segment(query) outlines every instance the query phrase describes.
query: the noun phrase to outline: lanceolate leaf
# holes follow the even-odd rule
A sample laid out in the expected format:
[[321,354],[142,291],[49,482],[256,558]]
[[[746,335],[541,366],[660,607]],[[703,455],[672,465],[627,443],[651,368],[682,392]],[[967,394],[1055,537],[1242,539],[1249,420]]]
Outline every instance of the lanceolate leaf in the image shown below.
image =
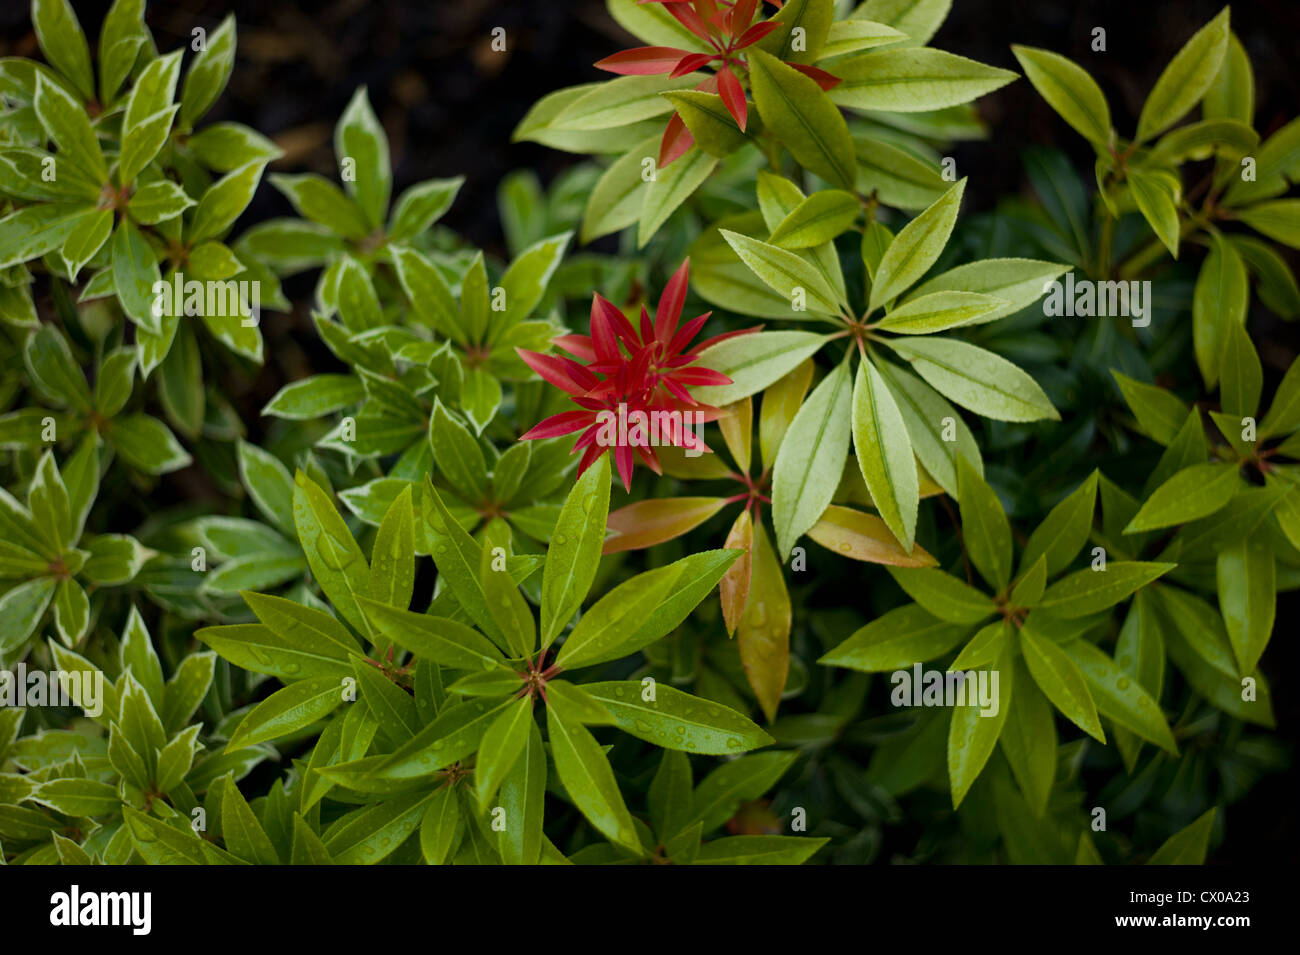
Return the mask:
[[784,560],[799,537],[817,522],[834,495],[848,450],[853,392],[847,361],[842,361],[813,391],[801,408],[783,442],[773,474],[772,510],[779,556]]
[[852,398],[852,430],[857,462],[877,510],[907,553],[913,546],[919,500],[919,486],[916,466],[908,433],[901,414],[884,379],[871,363],[864,360],[859,363]]
[[909,337],[889,340],[888,344],[912,364],[917,373],[945,396],[958,404],[986,417],[1008,421],[1059,420],[1059,415],[1039,386],[1030,376],[1010,362],[993,353],[967,343],[945,339]]
[[[1009,648],[1005,648],[996,663],[974,677],[966,676],[964,682],[964,704],[954,706],[948,741],[948,766],[954,808],[960,805],[972,785],[981,773],[1001,734],[1014,700],[1012,655]],[[997,677],[995,702],[987,708],[981,708],[976,688],[981,678],[985,680],[989,689],[993,688],[994,673]]]
[[852,189],[855,181],[853,146],[846,123],[836,107],[815,82],[764,51],[755,49],[748,56],[754,100],[765,124],[803,166],[842,189]]
[[1105,737],[1097,716],[1096,707],[1080,669],[1060,647],[1049,639],[1039,636],[1028,626],[1020,628],[1020,643],[1028,669],[1040,689],[1064,715],[1099,742],[1105,743]]
[[567,498],[556,523],[543,575],[541,597],[541,646],[546,647],[552,643],[580,605],[594,579],[604,539],[610,492],[610,454],[605,454],[579,479]]
[[916,282],[932,265],[944,248],[955,223],[966,181],[962,179],[932,205],[910,222],[894,237],[874,273],[868,309],[873,310],[887,303]]
[[1012,49],[1027,77],[1038,92],[1073,128],[1100,150],[1108,147],[1111,137],[1111,120],[1108,105],[1100,89],[1086,70],[1064,57],[1046,50],[1013,45]]
[[630,734],[667,748],[699,753],[732,754],[759,747],[771,742],[771,737],[745,717],[731,709],[690,695],[665,685],[657,685],[650,692],[638,681],[613,681],[602,683],[584,684],[582,688],[604,704],[614,718],[615,724]]
[[1139,118],[1137,136],[1139,141],[1147,139],[1181,119],[1205,94],[1215,79],[1227,50],[1229,33],[1229,11],[1226,6],[1213,20],[1194,34],[1166,67],[1148,96]]
[[639,855],[643,852],[633,822],[608,761],[591,734],[580,724],[567,718],[553,704],[548,708],[547,719],[552,754],[559,778],[577,807],[599,831],[614,843]]

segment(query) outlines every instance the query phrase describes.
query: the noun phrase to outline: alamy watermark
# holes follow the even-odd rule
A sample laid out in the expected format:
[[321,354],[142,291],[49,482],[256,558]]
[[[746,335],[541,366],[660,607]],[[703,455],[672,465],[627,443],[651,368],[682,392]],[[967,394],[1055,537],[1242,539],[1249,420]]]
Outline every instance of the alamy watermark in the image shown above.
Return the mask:
[[260,319],[260,280],[206,280],[186,279],[183,272],[177,270],[170,281],[161,278],[152,285],[153,300],[152,311],[155,318],[181,316],[219,318],[240,317],[242,326],[256,327]]
[[676,446],[684,448],[685,457],[697,457],[703,455],[705,447],[702,436],[706,413],[697,411],[659,410],[646,411],[637,409],[629,411],[625,402],[619,402],[617,412],[608,409],[599,411],[596,416],[598,427],[595,443],[602,447],[635,447]]
[[1044,286],[1043,314],[1050,317],[1126,317],[1131,319],[1133,327],[1145,327],[1150,324],[1152,304],[1151,282],[1147,280],[1115,280],[1095,281],[1087,279],[1075,280],[1073,272],[1067,272],[1064,282],[1052,281]]
[[151,891],[92,892],[82,892],[78,884],[72,884],[68,892],[57,892],[51,895],[50,925],[58,927],[94,926],[128,926],[136,936],[151,934]]
[[24,707],[79,706],[91,718],[99,717],[103,711],[104,695],[104,675],[100,670],[70,671],[54,671],[28,670],[25,663],[18,663],[13,671],[0,670],[0,706]]
[[999,674],[997,670],[942,671],[937,669],[924,671],[919,661],[909,670],[897,670],[890,677],[894,686],[890,702],[895,706],[923,706],[932,707],[979,706],[981,717],[995,717],[999,711]]

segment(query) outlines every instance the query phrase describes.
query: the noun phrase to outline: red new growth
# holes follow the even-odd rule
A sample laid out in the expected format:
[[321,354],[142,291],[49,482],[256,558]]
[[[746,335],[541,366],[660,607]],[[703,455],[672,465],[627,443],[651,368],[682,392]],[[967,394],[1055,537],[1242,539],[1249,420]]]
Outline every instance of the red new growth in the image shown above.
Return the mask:
[[[640,3],[659,3],[708,48],[704,52],[664,46],[647,46],[621,51],[597,62],[595,67],[622,75],[648,75],[667,74],[671,77],[685,76],[717,61],[716,71],[696,86],[696,90],[717,94],[741,131],[746,129],[748,114],[746,95],[737,72],[745,70],[747,65],[741,52],[783,25],[775,19],[753,22],[761,14],[762,0],[639,0]],[[661,143],[659,167],[666,166],[686,152],[695,142],[679,115],[674,114],[667,124]],[[828,91],[841,81],[836,77],[816,67],[785,61],[792,67],[810,77]],[[776,0],[772,4],[780,9],[782,2]]]
[[612,441],[611,415],[624,422],[638,412],[667,426],[657,430],[659,442],[702,452],[709,450],[682,423],[688,411],[697,423],[717,419],[720,410],[695,401],[689,388],[730,384],[732,379],[716,371],[694,365],[701,351],[724,339],[758,330],[754,328],[723,334],[689,347],[712,313],[706,313],[678,326],[689,280],[689,258],[670,279],[659,300],[653,321],[643,305],[639,329],[612,303],[595,293],[590,318],[591,335],[559,335],[553,343],[574,357],[548,355],[517,348],[519,356],[546,381],[565,391],[580,409],[550,416],[523,435],[522,439],[550,438],[583,431],[573,450],[583,452],[578,472],[579,476],[611,446],[616,466],[625,488],[629,488],[636,457],[657,473],[662,473],[654,447],[634,430],[620,428]]

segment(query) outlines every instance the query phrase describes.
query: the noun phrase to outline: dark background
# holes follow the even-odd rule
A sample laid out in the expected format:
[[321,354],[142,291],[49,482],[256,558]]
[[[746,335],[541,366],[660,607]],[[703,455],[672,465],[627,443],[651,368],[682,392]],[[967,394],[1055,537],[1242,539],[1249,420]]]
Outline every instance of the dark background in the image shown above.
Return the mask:
[[[204,121],[238,120],[275,139],[287,154],[273,169],[313,170],[335,179],[332,128],[358,85],[364,84],[390,138],[395,194],[417,180],[465,174],[467,183],[442,222],[501,259],[506,255],[494,197],[498,182],[511,170],[530,167],[545,181],[582,158],[509,139],[513,130],[535,99],[559,87],[609,78],[590,64],[615,50],[639,44],[610,19],[601,0],[233,0],[153,0],[146,18],[161,51],[188,44],[194,26],[213,30],[229,12],[237,18],[237,60],[229,88]],[[1223,7],[1213,0],[1102,0],[1072,3],[1061,0],[958,0],[932,45],[1020,73],[1009,44],[1041,46],[1072,58],[1101,83],[1120,134],[1132,133],[1144,96],[1181,44]],[[961,144],[952,152],[974,185],[965,198],[967,211],[990,210],[1000,196],[1026,190],[1019,153],[1029,143],[1065,148],[1085,174],[1092,166],[1091,148],[1061,121],[1023,78],[977,101],[991,134],[988,140]],[[1300,0],[1251,0],[1232,5],[1232,26],[1252,60],[1256,82],[1256,126],[1263,139],[1295,115],[1300,98],[1300,72],[1295,69]],[[1263,779],[1230,819],[1232,831],[1212,862],[1297,861],[1297,768]],[[1277,630],[1269,653],[1280,734],[1292,739],[1300,716],[1300,695],[1290,675],[1300,670],[1300,651],[1291,626],[1299,607],[1294,593],[1279,600]],[[40,57],[25,0],[0,0],[0,56]],[[1300,349],[1297,327],[1269,324],[1259,345],[1273,383]],[[293,213],[287,201],[270,187],[261,188],[245,216],[247,222]],[[73,0],[93,49],[109,0]],[[490,49],[492,28],[505,27],[508,50],[501,54]],[[1107,52],[1091,50],[1093,28],[1106,28]],[[286,290],[296,302],[310,293],[294,284]],[[259,381],[264,401],[280,382]]]

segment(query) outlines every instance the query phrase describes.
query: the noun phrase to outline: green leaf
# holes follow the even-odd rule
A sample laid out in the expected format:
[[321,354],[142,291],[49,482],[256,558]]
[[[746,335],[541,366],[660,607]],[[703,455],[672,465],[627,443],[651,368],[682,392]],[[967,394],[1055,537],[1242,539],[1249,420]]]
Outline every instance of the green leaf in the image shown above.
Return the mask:
[[1175,395],[1164,389],[1137,381],[1112,368],[1111,373],[1114,377],[1127,404],[1145,433],[1159,444],[1168,445],[1174,440],[1188,417],[1188,406]]
[[480,809],[485,810],[500,786],[524,751],[535,723],[532,718],[533,701],[531,697],[522,697],[512,701],[494,720],[484,734],[479,746],[475,764],[475,786]]
[[360,647],[348,629],[327,611],[295,602],[279,596],[247,592],[241,595],[260,621],[284,641],[303,649],[344,661],[360,652]]
[[58,149],[57,162],[63,164],[80,177],[101,185],[108,181],[107,166],[97,138],[85,110],[60,86],[46,79],[45,74],[37,73],[34,109],[48,137]]
[[1045,811],[1056,773],[1058,742],[1051,705],[1033,681],[1023,661],[1015,661],[1014,692],[998,741],[1027,802],[1035,814],[1041,817]]
[[1173,258],[1177,259],[1179,253],[1180,227],[1177,209],[1180,192],[1180,185],[1177,179],[1160,170],[1150,172],[1138,169],[1129,169],[1127,179],[1133,197],[1141,213]]
[[818,662],[824,665],[841,666],[865,672],[887,672],[911,667],[914,663],[927,661],[943,656],[958,644],[969,631],[969,627],[946,622],[933,616],[918,603],[905,605],[889,611],[853,633],[848,639],[821,657]]
[[959,806],[984,768],[995,747],[1013,704],[1013,659],[1008,645],[1002,651],[995,665],[985,668],[988,683],[997,682],[997,700],[991,713],[979,706],[975,680],[968,675],[963,678],[964,704],[954,706],[949,731],[947,751],[948,770],[954,808]]
[[280,460],[256,445],[240,440],[237,445],[238,467],[241,481],[258,510],[280,530],[291,537],[297,536],[293,516],[293,480],[284,464]]
[[859,363],[852,398],[852,433],[857,462],[873,501],[882,518],[906,551],[911,552],[914,541],[919,498],[919,484],[915,460],[907,429],[902,416],[886,383],[872,364],[865,360]]
[[1216,561],[1216,577],[1220,607],[1240,673],[1253,673],[1274,629],[1277,581],[1274,555],[1267,545],[1254,535],[1219,552]]
[[370,572],[365,558],[346,524],[326,492],[301,470],[295,476],[293,507],[295,526],[313,575],[333,605],[343,617],[363,634],[369,633],[368,621],[357,600],[370,596]]
[[420,842],[422,855],[426,863],[433,865],[445,865],[454,852],[463,834],[463,823],[457,791],[450,786],[442,786],[435,790],[428,802],[420,824]]
[[504,667],[505,659],[499,649],[488,639],[463,623],[433,615],[416,613],[369,600],[362,602],[377,631],[417,656],[455,669],[481,671]]
[[108,240],[111,233],[113,214],[111,210],[99,210],[84,219],[81,226],[65,240],[61,248],[61,254],[69,274],[75,278],[83,267],[95,256]]
[[479,500],[486,494],[488,482],[486,461],[478,442],[468,428],[450,414],[439,399],[435,399],[434,410],[430,422],[430,436],[435,462],[440,472],[449,484],[471,500]]
[[1220,399],[1223,413],[1234,418],[1254,417],[1257,411],[1262,390],[1263,379],[1261,363],[1244,325],[1233,322],[1227,326],[1220,364]]
[[953,576],[935,568],[890,568],[889,572],[902,589],[932,615],[950,623],[965,624],[979,623],[997,611],[997,606],[989,597]]
[[831,69],[843,81],[830,91],[830,99],[838,105],[855,109],[895,112],[915,112],[937,110],[969,102],[1003,86],[1017,78],[1014,72],[993,67],[944,51],[926,48],[871,51],[836,62]]
[[822,190],[803,200],[775,226],[768,240],[770,244],[786,249],[804,249],[822,245],[849,229],[856,220],[861,207],[854,194],[838,190]]
[[59,248],[78,230],[85,226],[98,215],[94,209],[86,205],[59,202],[38,204],[20,209],[0,219],[0,270],[17,264],[39,258]]
[[802,166],[840,188],[852,190],[855,182],[855,161],[852,140],[843,117],[829,97],[813,80],[760,49],[751,48],[748,58],[751,86],[756,106],[766,126],[782,143]]
[[1069,719],[1095,739],[1104,744],[1106,740],[1098,718],[1095,705],[1084,678],[1079,668],[1060,646],[1048,639],[1038,636],[1030,625],[1020,628],[1020,645],[1028,668],[1038,686],[1053,704]]
[[338,677],[314,677],[294,683],[275,692],[249,711],[235,730],[225,749],[226,754],[246,747],[287,736],[325,717],[343,702],[343,683]]
[[134,414],[113,419],[107,429],[107,438],[119,455],[133,468],[152,474],[163,474],[188,467],[193,461],[168,428],[160,420],[144,414]]
[[664,115],[672,111],[672,105],[660,94],[671,91],[690,88],[694,82],[689,76],[677,78],[662,76],[621,76],[606,82],[592,85],[565,105],[549,124],[563,130],[605,130]]
[[359,206],[332,182],[317,174],[290,175],[277,173],[269,176],[268,181],[289,199],[296,211],[307,219],[320,224],[341,236],[356,239],[366,236],[369,230],[365,215]]
[[578,609],[590,588],[598,566],[605,532],[610,490],[610,455],[600,456],[577,481],[567,497],[556,523],[547,554],[541,590],[541,647],[549,647]]
[[1052,282],[1068,270],[1068,266],[1037,260],[1018,258],[997,258],[973,262],[953,268],[925,281],[910,292],[904,300],[905,304],[939,292],[957,292],[976,293],[999,301],[997,307],[973,320],[971,324],[983,324],[1014,313],[1039,300]]
[[376,864],[400,847],[419,825],[431,794],[423,791],[397,795],[391,799],[352,812],[338,820],[323,833],[322,840],[327,851],[338,865]]
[[1217,76],[1228,48],[1229,28],[1229,10],[1226,6],[1216,17],[1194,34],[1166,66],[1144,103],[1137,127],[1137,141],[1145,141],[1177,122],[1206,94]]
[[1292,248],[1300,248],[1300,227],[1296,224],[1300,216],[1300,200],[1292,199],[1283,199],[1259,203],[1238,213],[1240,219],[1259,232]]
[[1045,558],[1047,576],[1055,576],[1068,566],[1087,542],[1093,523],[1099,472],[1094,471],[1083,483],[1054,507],[1031,534],[1022,553],[1020,565],[1022,571],[1032,566],[1041,557]]
[[68,492],[51,451],[46,451],[40,458],[28,490],[28,506],[37,529],[52,548],[61,553],[73,543],[71,536],[71,512]]
[[[238,123],[224,122],[211,124],[188,138],[186,145],[199,161],[215,172],[225,173],[254,162],[269,163],[283,156],[283,152],[273,142],[249,128]],[[287,230],[289,234],[305,238],[312,226],[295,220],[276,220],[267,224],[269,231]]]
[[960,513],[965,547],[972,562],[989,585],[1000,592],[1010,583],[1012,568],[1012,542],[1010,525],[1005,512],[996,494],[964,456],[958,456],[957,471]]
[[281,388],[262,410],[262,414],[294,420],[311,420],[343,409],[360,402],[365,396],[365,390],[359,378],[353,375],[328,373],[315,375],[287,384]]
[[432,179],[417,183],[407,188],[394,203],[388,234],[389,242],[401,242],[424,234],[433,224],[437,222],[454,201],[464,181],[463,176],[444,179]]
[[352,159],[354,165],[353,175],[343,175],[344,186],[350,196],[360,205],[370,226],[377,229],[384,223],[391,193],[392,178],[387,137],[370,105],[365,87],[358,87],[335,128],[334,149],[336,158],[342,166]]
[[34,801],[49,807],[62,814],[75,817],[88,817],[101,816],[121,811],[122,803],[115,787],[90,778],[60,778],[41,783],[30,798]]
[[412,501],[412,488],[408,485],[395,498],[376,534],[370,563],[369,596],[403,610],[409,606],[413,590],[415,571],[414,511]]
[[785,376],[816,352],[829,340],[829,336],[797,331],[775,331],[741,335],[722,341],[701,352],[697,361],[700,366],[718,371],[732,378],[732,385],[695,387],[691,393],[698,401],[717,406],[726,405],[763,390]]
[[715,830],[731,819],[742,802],[761,798],[800,757],[797,751],[750,754],[723,763],[707,775],[695,790],[692,801],[692,810],[682,829],[700,821],[704,833]]
[[[894,364],[882,362],[877,366],[890,385],[890,390],[903,415],[913,450],[926,472],[953,498],[957,498],[956,458],[964,455],[980,473],[983,466],[974,436],[959,414],[947,401],[925,382]],[[955,433],[955,440],[950,440],[947,428],[950,423]]]
[[1185,523],[1213,514],[1228,503],[1241,486],[1237,466],[1224,463],[1206,463],[1183,468],[1159,486],[1142,505],[1140,509],[1124,529],[1126,535]]
[[521,658],[530,656],[536,648],[537,640],[536,624],[532,612],[511,576],[505,562],[505,547],[484,547],[480,564],[480,579],[488,611],[504,636],[513,657]]
[[675,564],[638,575],[620,584],[599,600],[583,614],[566,640],[555,661],[567,668],[582,667],[627,655],[640,647],[629,645],[629,638],[637,637],[637,622],[645,619],[657,607],[662,604],[682,575],[683,567]]
[[695,141],[705,153],[716,158],[723,159],[748,143],[750,139],[737,125],[718,94],[696,90],[678,90],[662,94],[673,106]]
[[1234,158],[1251,153],[1258,142],[1258,134],[1246,123],[1232,120],[1208,119],[1177,128],[1162,136],[1152,152],[1152,159],[1157,162],[1177,164],[1201,157],[1210,148]]
[[886,343],[908,361],[922,378],[952,401],[985,417],[1005,421],[1059,420],[1059,415],[1034,379],[1012,363],[991,352],[964,342],[945,339],[908,337],[891,339]]
[[1214,81],[1204,97],[1202,108],[1206,118],[1231,118],[1249,126],[1253,119],[1255,94],[1254,78],[1249,58],[1238,38],[1230,30],[1228,47],[1224,61]]
[[1186,827],[1173,835],[1147,860],[1147,865],[1203,865],[1216,818],[1217,808],[1211,808]]
[[498,844],[503,860],[509,865],[530,865],[538,862],[545,842],[543,831],[544,800],[547,778],[547,763],[543,741],[536,720],[529,719],[524,749],[511,770],[502,781],[499,800],[505,812],[506,828],[500,835]]
[[181,126],[189,130],[208,110],[222,93],[229,79],[233,67],[236,45],[235,15],[229,14],[207,38],[205,47],[192,61],[183,86],[181,105]]
[[232,775],[224,778],[224,787],[221,805],[221,822],[222,838],[228,851],[237,857],[251,863],[262,865],[278,865],[280,861],[272,841],[236,785]]
[[831,840],[826,838],[774,835],[728,836],[702,845],[692,864],[699,865],[801,865]]
[[1248,306],[1249,288],[1244,262],[1234,246],[1216,234],[1211,236],[1210,251],[1203,261],[1197,278],[1193,296],[1193,345],[1197,363],[1207,387],[1212,387],[1219,379],[1220,366],[1231,326],[1244,325]]
[[1300,360],[1293,360],[1278,386],[1271,404],[1258,428],[1258,436],[1261,441],[1267,437],[1290,433],[1300,428]]
[[646,198],[642,188],[649,184],[642,177],[644,168],[654,168],[661,136],[657,134],[633,146],[608,166],[589,194],[581,226],[580,241],[585,244],[597,238],[623,229],[638,221]]
[[662,841],[670,838],[681,830],[690,813],[693,784],[690,760],[679,751],[664,749],[659,766],[649,788],[647,800],[652,828]]
[[955,184],[941,197],[904,227],[892,240],[874,273],[868,306],[870,312],[885,304],[917,282],[934,263],[946,245],[956,220],[966,182],[964,178]]
[[161,298],[155,295],[154,288],[160,281],[160,271],[155,253],[138,228],[127,218],[119,222],[112,239],[112,272],[116,291],[123,310],[131,320],[146,329],[157,331],[163,312],[159,307],[162,303]]
[[637,834],[635,825],[620,792],[611,767],[599,745],[587,730],[577,722],[565,717],[553,702],[548,708],[547,721],[552,755],[559,778],[575,805],[599,832],[612,842],[638,855],[644,852]]
[[1082,672],[1099,712],[1119,726],[1176,755],[1178,751],[1174,738],[1157,702],[1138,681],[1134,680],[1102,651],[1086,640],[1074,640],[1064,645],[1064,650]]
[[128,209],[133,219],[141,225],[151,226],[178,216],[195,203],[182,188],[164,178],[136,189]]
[[801,305],[812,314],[834,316],[840,314],[839,296],[820,272],[805,259],[791,251],[724,229],[721,235],[756,276],[791,304],[792,313],[801,310],[795,305]]
[[651,690],[635,680],[583,684],[582,688],[600,701],[614,718],[614,723],[625,732],[665,748],[699,753],[729,755],[764,746],[772,742],[772,738],[749,719],[731,709],[685,693],[665,684],[656,684]]
[[317,866],[333,864],[333,860],[321,839],[296,811],[293,815],[293,827],[290,862],[293,865],[308,865]]
[[1110,113],[1104,94],[1088,72],[1066,57],[1043,49],[1013,45],[1012,50],[1026,75],[1037,91],[1070,126],[1101,150],[1109,146],[1112,134]]
[[71,80],[85,101],[94,100],[94,79],[87,40],[69,0],[34,0],[31,4],[31,18],[41,50],[52,65]]
[[[658,170],[645,192],[638,221],[637,248],[643,247],[668,218],[709,176],[719,161],[698,147],[693,147],[665,168]],[[644,79],[641,77],[626,77],[626,79]]]
[[573,232],[566,232],[541,239],[517,255],[501,277],[500,287],[505,292],[505,310],[499,320],[492,319],[493,331],[500,331],[510,328],[527,318],[541,301],[550,282],[563,256]]
[[899,334],[928,334],[982,321],[984,317],[1002,308],[1005,304],[1002,300],[978,293],[953,291],[942,291],[911,299],[891,310],[879,323],[879,328]]
[[1071,574],[1049,586],[1036,608],[1040,612],[1056,617],[1069,618],[1083,617],[1110,607],[1119,602],[1174,568],[1175,564],[1132,561],[1110,561],[1101,569],[1084,569]]
[[187,238],[191,244],[196,244],[206,239],[219,238],[226,233],[250,202],[266,164],[266,160],[255,160],[233,170],[211,185],[202,195],[193,216]]
[[773,471],[772,518],[777,538],[777,550],[783,562],[798,539],[816,523],[832,500],[839,483],[850,440],[853,393],[847,361],[841,361],[813,391],[800,409],[783,442]]

